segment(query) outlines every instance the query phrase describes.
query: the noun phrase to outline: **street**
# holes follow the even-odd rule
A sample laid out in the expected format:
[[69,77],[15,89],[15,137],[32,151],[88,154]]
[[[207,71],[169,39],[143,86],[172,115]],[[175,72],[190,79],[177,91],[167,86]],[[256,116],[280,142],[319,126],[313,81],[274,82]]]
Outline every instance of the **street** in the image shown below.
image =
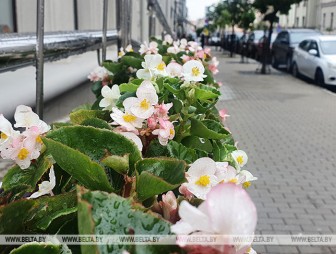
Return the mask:
[[[266,75],[256,74],[255,71],[260,65],[250,58],[249,63],[240,64],[240,55],[230,59],[226,54],[215,52],[220,62],[217,80],[223,81],[221,102],[218,109],[226,108],[230,116],[226,123],[238,143],[238,148],[247,152],[249,159],[246,168],[259,178],[250,188],[249,192],[258,209],[258,221],[256,234],[336,234],[336,196],[335,192],[336,184],[336,157],[335,153],[336,143],[336,95],[329,91],[293,77],[287,73],[272,69],[270,74]],[[336,246],[311,246],[253,246],[258,253],[336,253]]]

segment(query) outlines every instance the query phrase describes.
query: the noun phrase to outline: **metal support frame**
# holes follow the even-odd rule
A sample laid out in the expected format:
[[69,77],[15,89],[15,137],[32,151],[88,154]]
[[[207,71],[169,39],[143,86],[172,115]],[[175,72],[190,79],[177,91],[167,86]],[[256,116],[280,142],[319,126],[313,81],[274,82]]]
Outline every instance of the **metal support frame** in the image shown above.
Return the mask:
[[106,61],[106,57],[107,39],[107,29],[108,11],[108,0],[103,0],[103,25],[102,32],[103,30],[102,39],[102,60],[103,62]]
[[[154,14],[155,11],[155,17],[157,17],[159,21],[166,33],[170,34],[173,37],[175,37],[165,17],[159,4],[157,0],[148,0],[148,10],[152,10]],[[152,31],[153,27],[150,26],[153,26],[155,24],[152,19],[152,21],[150,21],[150,25],[149,30]],[[150,13],[150,19],[152,18],[151,11]],[[151,36],[151,33],[150,34]]]
[[131,43],[131,24],[132,18],[131,20],[132,14],[131,12],[132,8],[132,0],[116,0],[116,4],[117,8],[116,9],[117,13],[116,18],[117,16],[117,27],[119,39],[118,44],[118,49],[121,47],[125,47]]
[[44,11],[45,1],[43,0],[38,0],[37,3],[37,17],[36,40],[36,111],[40,118],[41,119],[43,119],[44,101]]

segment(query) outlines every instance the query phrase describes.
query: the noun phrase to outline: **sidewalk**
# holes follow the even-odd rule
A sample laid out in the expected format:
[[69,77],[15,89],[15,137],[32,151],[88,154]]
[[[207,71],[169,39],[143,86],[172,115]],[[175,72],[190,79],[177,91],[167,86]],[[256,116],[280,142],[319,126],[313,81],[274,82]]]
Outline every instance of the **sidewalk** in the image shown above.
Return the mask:
[[[268,234],[336,234],[336,130],[336,94],[294,78],[287,74],[272,69],[270,75],[255,74],[258,64],[251,59],[249,64],[241,64],[239,56],[232,59],[222,53],[215,53],[220,63],[219,68],[220,74],[215,78],[219,81],[224,81],[221,89],[222,99],[218,105],[219,109],[226,108],[231,116],[226,123],[239,143],[237,147],[246,151],[250,159],[246,168],[259,178],[249,190],[250,194],[258,209],[258,218],[257,233]],[[336,246],[319,246],[315,247],[303,246],[256,246],[257,253],[324,253],[336,253]]]

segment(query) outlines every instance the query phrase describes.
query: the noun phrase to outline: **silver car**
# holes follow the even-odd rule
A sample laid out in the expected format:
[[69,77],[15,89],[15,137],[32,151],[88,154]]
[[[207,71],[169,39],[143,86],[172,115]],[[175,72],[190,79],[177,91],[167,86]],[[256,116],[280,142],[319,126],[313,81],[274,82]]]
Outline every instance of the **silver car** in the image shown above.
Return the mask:
[[292,72],[294,76],[298,76],[303,75],[311,79],[315,80],[315,83],[322,86],[326,84],[329,85],[336,85],[336,36],[326,35],[322,35],[313,37],[303,40],[295,50],[293,57],[293,63]]

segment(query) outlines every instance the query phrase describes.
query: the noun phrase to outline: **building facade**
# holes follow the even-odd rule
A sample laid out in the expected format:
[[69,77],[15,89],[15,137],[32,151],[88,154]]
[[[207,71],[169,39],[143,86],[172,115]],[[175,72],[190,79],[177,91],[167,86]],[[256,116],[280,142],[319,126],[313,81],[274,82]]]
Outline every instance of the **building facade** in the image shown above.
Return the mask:
[[317,29],[326,34],[336,34],[336,17],[335,19],[336,11],[336,0],[304,0],[297,4],[292,5],[288,15],[279,15],[279,26],[282,28],[308,28]]
[[[45,0],[45,32],[84,30],[102,30],[103,0]],[[36,32],[37,0],[0,0],[0,33],[15,32],[23,33],[28,32]],[[133,0],[131,9],[132,25],[131,33],[133,39],[140,41],[148,40],[149,32],[149,12],[147,8],[148,0]],[[181,30],[181,17],[187,17],[186,0],[157,0],[170,28],[175,31]],[[116,0],[108,0],[108,29],[116,29]],[[164,30],[157,18],[155,21],[155,35],[160,36]]]

